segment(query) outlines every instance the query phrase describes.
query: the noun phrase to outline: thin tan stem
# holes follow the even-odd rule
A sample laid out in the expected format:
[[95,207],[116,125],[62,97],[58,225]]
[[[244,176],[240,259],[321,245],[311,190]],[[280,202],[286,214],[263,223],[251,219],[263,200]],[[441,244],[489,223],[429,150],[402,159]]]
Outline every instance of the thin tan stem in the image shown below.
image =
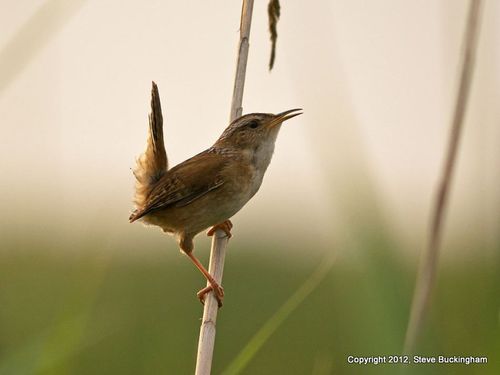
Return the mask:
[[410,316],[405,339],[404,352],[410,355],[414,350],[423,326],[428,309],[435,280],[442,230],[452,178],[457,156],[458,148],[468,101],[474,66],[480,22],[481,0],[471,0],[464,40],[464,50],[461,64],[461,72],[449,138],[446,157],[437,191],[431,222],[428,245],[425,253],[422,254],[414,292]]
[[[231,107],[230,116],[231,121],[242,115],[242,103],[249,47],[249,41],[253,7],[253,0],[243,0],[240,25],[240,35],[235,78]],[[200,331],[196,368],[195,375],[209,375],[211,371],[212,360],[215,340],[216,328],[216,321],[218,309],[218,303],[212,291],[206,295],[203,316]],[[212,243],[209,267],[209,272],[220,286],[221,285],[227,243],[228,239],[224,231],[217,229],[212,239]]]
[[240,36],[234,85],[230,114],[230,121],[232,121],[238,117],[240,117],[242,113],[242,103],[248,57],[250,32],[252,18],[253,4],[253,0],[243,0],[240,27]]

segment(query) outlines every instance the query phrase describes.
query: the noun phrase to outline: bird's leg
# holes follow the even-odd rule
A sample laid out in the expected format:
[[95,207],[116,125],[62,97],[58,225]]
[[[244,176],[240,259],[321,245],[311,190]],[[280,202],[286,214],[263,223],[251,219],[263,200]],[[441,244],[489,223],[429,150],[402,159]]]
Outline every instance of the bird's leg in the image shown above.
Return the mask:
[[210,229],[207,232],[207,236],[213,236],[216,230],[219,229],[223,230],[226,234],[227,237],[230,238],[232,237],[231,230],[233,226],[232,222],[229,220],[227,220],[223,222],[214,226]]
[[210,284],[210,285],[200,290],[197,295],[203,305],[205,300],[205,295],[211,291],[214,291],[214,295],[218,303],[219,308],[223,305],[224,290],[209,273],[196,257],[194,255],[192,251],[190,251],[185,253],[205,277]]

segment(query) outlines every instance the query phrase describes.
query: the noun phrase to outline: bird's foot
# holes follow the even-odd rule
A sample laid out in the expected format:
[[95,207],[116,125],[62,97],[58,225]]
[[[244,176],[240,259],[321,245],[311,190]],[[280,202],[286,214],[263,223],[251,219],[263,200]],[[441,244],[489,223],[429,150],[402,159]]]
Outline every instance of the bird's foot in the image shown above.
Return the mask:
[[231,230],[233,226],[232,222],[229,220],[227,220],[223,222],[214,226],[210,229],[207,232],[207,236],[213,236],[217,229],[220,229],[225,232],[225,233],[228,238],[228,239],[232,237]]
[[214,295],[218,303],[219,308],[223,306],[224,291],[223,287],[216,283],[212,284],[200,290],[197,294],[197,296],[202,304],[205,304],[205,298],[206,294],[212,291],[214,291]]
[[218,303],[219,308],[221,307],[224,295],[224,290],[213,277],[205,268],[194,255],[192,251],[188,251],[184,250],[186,255],[188,256],[195,265],[202,273],[208,281],[209,285],[198,292],[197,295],[203,305],[204,303],[206,294],[212,291],[214,292],[214,295]]

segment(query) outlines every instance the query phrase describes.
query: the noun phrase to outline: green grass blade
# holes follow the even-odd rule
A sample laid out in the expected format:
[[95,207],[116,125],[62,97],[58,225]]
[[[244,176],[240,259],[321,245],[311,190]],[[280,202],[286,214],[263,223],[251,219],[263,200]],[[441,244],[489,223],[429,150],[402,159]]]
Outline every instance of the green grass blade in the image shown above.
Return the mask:
[[335,260],[334,256],[328,255],[320,264],[311,275],[296,291],[270,318],[256,333],[236,357],[227,367],[222,375],[238,375],[243,370],[271,336],[304,300],[318,287],[321,282],[327,275],[333,265]]

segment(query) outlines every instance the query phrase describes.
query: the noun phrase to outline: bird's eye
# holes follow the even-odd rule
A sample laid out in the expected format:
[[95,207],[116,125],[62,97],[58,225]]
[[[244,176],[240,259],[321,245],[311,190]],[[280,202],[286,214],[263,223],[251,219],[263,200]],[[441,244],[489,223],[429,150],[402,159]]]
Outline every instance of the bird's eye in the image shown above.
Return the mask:
[[254,120],[252,122],[251,120],[248,124],[248,128],[249,127],[253,129],[257,128],[259,125],[258,121]]

